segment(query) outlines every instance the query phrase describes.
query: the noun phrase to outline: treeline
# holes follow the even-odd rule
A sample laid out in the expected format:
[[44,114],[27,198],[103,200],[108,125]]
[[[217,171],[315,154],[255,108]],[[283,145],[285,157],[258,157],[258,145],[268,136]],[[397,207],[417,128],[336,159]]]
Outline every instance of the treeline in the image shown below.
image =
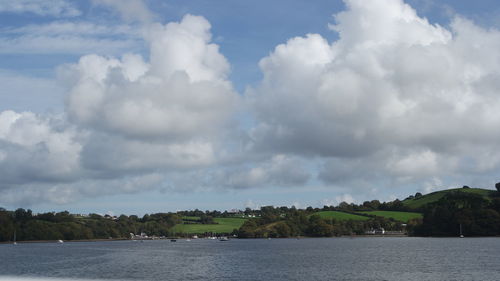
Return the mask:
[[[392,219],[365,215],[368,220],[339,220],[332,218],[322,218],[314,213],[321,211],[338,211],[355,214],[361,211],[383,210],[390,211],[416,211],[407,208],[400,200],[382,203],[377,200],[366,201],[359,205],[343,202],[336,206],[326,206],[319,208],[296,209],[295,207],[280,207],[266,206],[254,211],[250,208],[234,213],[215,211],[180,211],[176,213],[166,213],[146,214],[141,218],[135,215],[114,217],[108,215],[102,216],[97,214],[81,215],[74,215],[67,212],[33,214],[31,210],[19,209],[11,212],[0,207],[0,241],[13,241],[15,232],[18,240],[73,240],[92,239],[129,238],[131,233],[139,234],[143,232],[151,236],[169,236],[172,227],[181,223],[215,224],[214,218],[223,217],[249,217],[240,229],[236,229],[232,232],[242,238],[287,237],[307,236],[312,237],[323,237],[364,234],[368,230],[383,228],[387,231],[403,231],[416,236],[458,236],[461,228],[463,236],[493,236],[500,235],[500,183],[495,186],[499,192],[493,192],[487,197],[470,192],[450,191],[437,201],[425,205],[417,210],[423,213],[423,219],[413,219],[406,223]],[[407,199],[418,198],[423,195],[418,193]]]
[[[261,218],[247,220],[235,234],[242,238],[287,237],[303,236],[314,237],[325,237],[358,234],[364,234],[367,230],[383,228],[387,231],[403,231],[413,236],[457,236],[461,234],[465,236],[500,236],[500,182],[496,186],[497,192],[492,192],[487,197],[470,192],[454,191],[447,192],[442,198],[435,202],[427,204],[417,210],[423,214],[423,218],[412,219],[406,223],[386,218],[370,216],[369,220],[364,221],[352,220],[338,220],[330,218],[322,218],[313,214],[320,211],[338,211],[355,214],[361,211],[416,211],[403,205],[402,201],[396,200],[382,203],[377,200],[366,201],[359,205],[343,202],[336,206],[325,206],[321,209],[309,207],[304,210],[284,207],[274,208],[270,206],[250,211]],[[420,192],[408,197],[407,199],[419,198],[423,196]]]
[[294,208],[282,207],[275,208],[271,206],[262,207],[257,213],[260,217],[255,219],[250,219],[245,222],[240,229],[234,232],[241,238],[278,238],[303,236],[312,237],[328,237],[346,235],[360,235],[371,229],[379,229],[384,228],[385,230],[402,231],[403,229],[402,222],[390,219],[379,217],[373,217],[365,221],[351,220],[337,220],[333,218],[322,218],[314,213],[320,211],[328,211],[332,210],[341,211],[354,211],[358,206],[345,203],[348,205],[342,204],[337,207],[326,206],[322,209],[309,207],[304,210]]
[[140,218],[134,215],[130,216],[122,215],[118,217],[104,216],[96,214],[90,214],[86,216],[73,215],[66,211],[57,213],[51,212],[34,215],[31,210],[19,209],[10,212],[0,207],[0,241],[13,241],[15,232],[17,241],[42,240],[72,240],[95,239],[124,238],[129,238],[131,233],[137,233],[144,232],[149,235],[166,236],[169,234],[169,230],[176,224],[181,222],[180,218],[177,214],[167,213],[148,214]]
[[423,208],[423,219],[420,224],[416,224],[412,230],[412,234],[418,236],[459,236],[461,229],[463,236],[495,236],[500,235],[500,192],[494,193],[492,197],[487,199],[477,194],[457,191],[448,193],[436,202],[429,204]]
[[180,215],[178,216],[195,217],[203,217],[201,216],[210,217],[226,217],[231,215],[226,211],[222,212],[215,210],[211,211],[207,210],[206,211],[202,211],[198,209],[193,210],[179,211],[176,214]]
[[[397,199],[393,201],[385,202],[381,202],[377,200],[366,201],[359,205],[352,203],[341,202],[337,207],[330,206],[329,208],[332,210],[338,210],[347,212],[366,211],[378,210],[383,211],[395,211],[410,212],[415,211],[405,206],[401,200]],[[417,198],[422,196],[422,194],[417,192],[415,196],[412,195],[407,198]],[[329,207],[325,206],[324,209]]]
[[205,214],[202,214],[198,217],[183,217],[182,222],[184,224],[218,224],[214,219],[212,216],[209,216]]

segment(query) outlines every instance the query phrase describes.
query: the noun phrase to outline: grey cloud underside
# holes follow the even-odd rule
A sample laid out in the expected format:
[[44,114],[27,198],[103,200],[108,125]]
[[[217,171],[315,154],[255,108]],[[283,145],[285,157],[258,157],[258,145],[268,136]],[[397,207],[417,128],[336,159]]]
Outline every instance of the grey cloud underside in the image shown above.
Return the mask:
[[[55,117],[5,111],[0,114],[0,170],[4,176],[0,185],[9,201],[15,202],[37,197],[47,201],[67,202],[82,197],[155,189],[173,191],[226,188],[237,189],[277,186],[307,187],[314,180],[335,188],[371,188],[385,184],[395,186],[416,185],[424,189],[433,184],[490,183],[500,167],[500,98],[500,32],[494,29],[486,30],[459,16],[454,18],[448,28],[431,24],[400,0],[361,1],[348,0],[346,11],[337,14],[330,28],[339,34],[338,41],[330,42],[317,33],[294,38],[278,46],[259,63],[264,78],[241,95],[235,92],[228,78],[230,65],[211,40],[210,23],[202,17],[186,15],[181,22],[163,25],[151,23],[153,16],[145,13],[132,20],[144,22],[142,34],[149,47],[149,59],[129,52],[118,58],[89,55],[83,56],[78,63],[61,67],[60,75],[68,84],[64,117]],[[49,196],[58,192],[65,194],[56,200]],[[117,1],[99,1],[112,7]],[[246,125],[237,123],[242,114]],[[62,120],[54,127],[52,119]],[[130,11],[124,8],[123,17]]]

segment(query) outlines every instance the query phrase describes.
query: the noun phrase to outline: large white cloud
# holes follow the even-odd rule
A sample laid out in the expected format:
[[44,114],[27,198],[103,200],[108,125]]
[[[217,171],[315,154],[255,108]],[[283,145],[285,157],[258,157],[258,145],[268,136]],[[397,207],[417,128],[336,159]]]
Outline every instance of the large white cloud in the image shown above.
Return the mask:
[[147,35],[150,45],[150,60],[146,63],[140,55],[128,54],[119,59],[90,55],[81,58],[79,63],[65,69],[66,74],[76,80],[68,96],[67,109],[70,116],[75,122],[132,137],[143,138],[161,137],[163,141],[177,141],[207,136],[216,132],[227,120],[237,103],[237,95],[233,92],[231,84],[226,78],[229,70],[229,65],[226,60],[218,51],[217,45],[210,43],[210,24],[202,17],[186,15],[180,23],[170,23],[164,26],[157,24],[148,29]]
[[238,103],[238,96],[232,89],[232,85],[227,79],[229,65],[225,58],[218,52],[218,46],[211,43],[210,24],[202,17],[187,15],[178,23],[170,23],[166,25],[155,24],[148,27],[145,34],[150,45],[150,60],[146,63],[140,55],[126,54],[120,59],[89,55],[81,58],[78,64],[63,68],[64,77],[74,82],[67,98],[67,112],[71,120],[82,128],[93,132],[82,152],[82,162],[86,168],[107,171],[137,171],[171,169],[180,169],[210,165],[217,161],[215,149]]
[[[251,132],[255,149],[324,157],[338,164],[327,164],[322,178],[328,180],[370,178],[418,178],[455,175],[468,166],[464,163],[473,161],[490,172],[499,168],[500,158],[492,157],[483,158],[487,151],[498,150],[500,119],[499,79],[500,73],[500,32],[494,29],[486,30],[463,18],[456,17],[448,28],[433,24],[418,16],[412,8],[399,0],[384,0],[372,1],[346,0],[347,10],[335,16],[336,23],[329,26],[339,34],[339,39],[331,43],[318,34],[292,38],[287,43],[277,46],[269,56],[261,60],[260,64],[264,77],[261,84],[246,93],[256,113],[257,125]],[[343,168],[338,163],[349,166]]]
[[[219,53],[218,46],[211,42],[210,23],[202,17],[187,15],[178,23],[144,25],[144,35],[150,48],[149,60],[145,61],[141,55],[127,53],[120,58],[106,57],[93,54],[82,57],[77,64],[66,65],[59,68],[60,79],[69,90],[66,97],[66,115],[58,117],[3,111],[0,116],[0,170],[3,176],[0,187],[9,192],[4,194],[4,201],[30,201],[34,198],[62,203],[84,196],[94,196],[95,190],[100,194],[135,192],[155,186],[159,188],[169,180],[166,175],[189,169],[197,169],[213,165],[218,162],[216,149],[221,142],[221,137],[231,124],[231,117],[239,102],[239,98],[227,78],[230,68],[226,59]],[[60,197],[51,195],[59,193]],[[58,26],[64,29],[66,25]]]

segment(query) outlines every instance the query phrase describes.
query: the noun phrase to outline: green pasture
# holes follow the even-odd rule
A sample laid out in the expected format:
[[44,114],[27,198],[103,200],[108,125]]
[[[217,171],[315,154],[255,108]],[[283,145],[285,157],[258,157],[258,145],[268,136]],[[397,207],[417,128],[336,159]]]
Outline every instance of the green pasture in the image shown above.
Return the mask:
[[443,190],[427,194],[422,196],[422,197],[404,200],[402,201],[403,205],[409,208],[414,209],[420,208],[427,204],[435,202],[442,198],[446,194],[450,192],[457,192],[455,191],[470,193],[478,194],[482,196],[488,200],[490,199],[490,195],[496,191],[492,190],[476,188],[458,188],[454,189]]
[[[214,218],[214,221],[219,224],[178,224],[173,227],[172,232],[175,233],[180,233],[199,234],[207,232],[220,233],[231,233],[235,229],[239,229],[243,223],[247,220],[240,218]],[[194,219],[194,216],[189,218]]]
[[360,221],[369,219],[369,217],[342,212],[336,211],[322,211],[312,214],[314,215],[318,215],[322,218],[327,219],[346,220],[356,220]]
[[392,218],[396,220],[404,222],[408,222],[411,219],[418,218],[422,218],[422,214],[413,212],[409,212],[389,211],[361,211],[357,213],[359,213],[387,218]]
[[194,216],[184,216],[183,215],[182,220],[186,220],[193,221],[200,220],[200,217]]

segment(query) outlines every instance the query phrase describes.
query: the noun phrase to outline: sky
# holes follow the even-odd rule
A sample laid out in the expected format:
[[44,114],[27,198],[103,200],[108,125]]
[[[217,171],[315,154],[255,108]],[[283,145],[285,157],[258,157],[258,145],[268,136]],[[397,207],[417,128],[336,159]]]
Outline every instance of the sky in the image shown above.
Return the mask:
[[226,210],[275,206],[318,207],[376,199],[382,201],[402,199],[417,192],[427,193],[441,189],[468,186],[492,189],[500,177],[500,4],[495,0],[460,1],[442,0],[320,0],[316,1],[288,0],[265,1],[229,0],[104,0],[74,1],[0,0],[0,206],[8,209],[29,208],[36,212],[67,210],[74,213],[138,214],[193,209]]

